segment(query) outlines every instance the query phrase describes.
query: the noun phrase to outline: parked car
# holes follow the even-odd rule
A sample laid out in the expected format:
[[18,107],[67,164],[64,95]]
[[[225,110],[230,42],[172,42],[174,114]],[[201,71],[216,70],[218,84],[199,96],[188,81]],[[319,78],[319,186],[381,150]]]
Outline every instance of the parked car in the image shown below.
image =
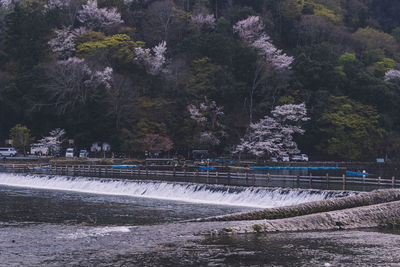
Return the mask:
[[302,161],[309,161],[308,155],[304,154],[301,154]]
[[82,158],[87,158],[88,157],[88,153],[87,150],[80,150],[79,157]]
[[287,162],[291,161],[290,160],[289,155],[285,154],[283,155],[282,156],[282,161]]
[[68,158],[73,158],[74,156],[74,149],[72,148],[68,148],[66,151],[65,157]]
[[44,155],[48,155],[49,151],[49,148],[40,144],[32,144],[30,150],[30,154],[33,155],[37,155],[41,156]]
[[291,158],[292,161],[302,161],[303,160],[301,155],[293,155]]
[[0,148],[0,156],[5,157],[11,157],[16,156],[17,152],[15,149],[16,148],[10,147],[4,147]]

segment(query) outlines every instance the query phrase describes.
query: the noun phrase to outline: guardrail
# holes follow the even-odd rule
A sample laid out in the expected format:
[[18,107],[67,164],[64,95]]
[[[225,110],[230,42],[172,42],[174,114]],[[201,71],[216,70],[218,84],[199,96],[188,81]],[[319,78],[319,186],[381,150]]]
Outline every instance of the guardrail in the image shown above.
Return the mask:
[[102,165],[52,165],[30,164],[0,164],[0,171],[5,172],[50,175],[61,175],[90,177],[156,180],[182,182],[188,182],[225,185],[279,187],[307,188],[349,190],[371,190],[384,187],[400,187],[400,180],[395,177],[388,178],[376,177],[353,177],[344,175],[340,176],[333,176],[328,174],[315,176],[310,173],[307,175],[288,175],[272,174],[269,172],[252,171],[247,169],[235,170],[225,167],[217,168],[213,171],[202,171],[197,167],[151,166],[122,165],[118,166]]

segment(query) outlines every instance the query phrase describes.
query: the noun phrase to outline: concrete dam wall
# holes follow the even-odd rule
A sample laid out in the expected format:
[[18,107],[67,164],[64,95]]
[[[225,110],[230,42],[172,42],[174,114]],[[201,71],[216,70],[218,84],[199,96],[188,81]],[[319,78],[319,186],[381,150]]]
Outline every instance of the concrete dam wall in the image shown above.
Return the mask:
[[236,227],[221,229],[219,233],[240,233],[263,232],[292,231],[329,230],[367,228],[377,227],[400,222],[400,190],[389,189],[387,190],[379,190],[361,195],[326,200],[285,207],[266,209],[259,211],[235,214],[210,218],[207,220],[223,220],[227,221],[234,220],[239,220]]
[[385,203],[336,211],[313,214],[290,218],[271,220],[248,221],[246,224],[240,224],[240,226],[222,229],[219,233],[235,233],[268,232],[291,231],[331,230],[365,228],[371,228],[389,224],[399,220],[400,218],[400,201],[393,202]]
[[309,202],[296,205],[263,209],[249,212],[238,213],[201,219],[198,221],[227,221],[250,220],[273,219],[277,219],[293,217],[317,213],[324,212],[347,209],[357,207],[372,205],[396,201],[400,200],[400,189],[383,189],[381,190],[377,190],[367,193],[323,200],[319,201]]

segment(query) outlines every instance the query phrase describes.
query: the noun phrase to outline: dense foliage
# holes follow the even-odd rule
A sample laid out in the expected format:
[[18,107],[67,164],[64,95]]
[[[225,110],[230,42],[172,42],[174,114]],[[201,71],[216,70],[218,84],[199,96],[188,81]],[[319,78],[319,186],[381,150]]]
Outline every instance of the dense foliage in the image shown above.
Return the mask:
[[[336,159],[369,160],[386,154],[393,159],[400,155],[400,146],[395,144],[400,138],[400,3],[390,0],[93,0],[0,0],[0,143],[4,142],[18,127],[29,138],[18,145],[24,149],[31,134],[37,141],[45,139],[49,132],[57,128],[65,129],[65,138],[75,140],[76,147],[88,149],[94,141],[111,143],[113,150],[140,155],[146,150],[157,150],[184,155],[194,149],[208,149],[218,155],[232,153],[238,149],[265,157],[277,154],[280,147],[284,146],[310,154],[312,159]],[[286,107],[297,107],[305,103],[302,126],[285,135],[280,129],[291,129],[276,117],[276,112]],[[266,147],[259,142],[267,136],[280,137],[278,148],[275,140]]]

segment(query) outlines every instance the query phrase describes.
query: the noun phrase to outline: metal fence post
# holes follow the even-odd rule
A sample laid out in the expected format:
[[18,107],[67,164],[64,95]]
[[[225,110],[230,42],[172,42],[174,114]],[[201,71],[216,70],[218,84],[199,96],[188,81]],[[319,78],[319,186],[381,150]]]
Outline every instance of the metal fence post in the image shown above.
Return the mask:
[[343,190],[345,190],[346,186],[346,176],[347,175],[343,174],[342,179],[343,186]]

